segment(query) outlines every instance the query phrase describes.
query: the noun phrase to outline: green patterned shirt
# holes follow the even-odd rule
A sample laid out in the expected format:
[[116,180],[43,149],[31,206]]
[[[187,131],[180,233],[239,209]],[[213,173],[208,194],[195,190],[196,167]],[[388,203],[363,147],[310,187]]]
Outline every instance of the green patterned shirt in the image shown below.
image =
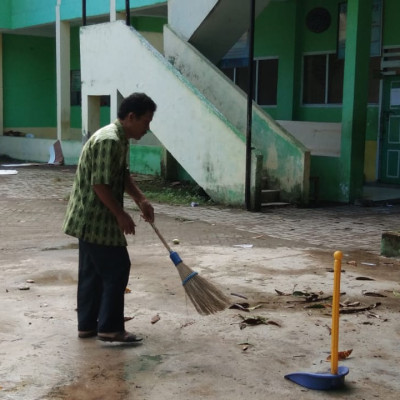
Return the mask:
[[83,147],[78,166],[63,225],[63,231],[67,234],[91,243],[112,246],[127,246],[126,238],[119,227],[115,217],[97,196],[92,186],[98,184],[105,184],[109,185],[116,200],[123,206],[124,184],[125,177],[128,172],[126,160],[129,142],[118,120],[113,123],[102,128],[93,134]]

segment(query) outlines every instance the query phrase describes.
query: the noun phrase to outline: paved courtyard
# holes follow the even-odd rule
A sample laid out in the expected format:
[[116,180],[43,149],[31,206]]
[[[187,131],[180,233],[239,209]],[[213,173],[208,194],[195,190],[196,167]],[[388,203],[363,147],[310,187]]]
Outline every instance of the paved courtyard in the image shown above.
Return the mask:
[[[178,276],[163,247],[147,224],[139,219],[137,211],[130,209],[137,224],[137,235],[128,238],[132,268],[126,302],[127,329],[142,334],[145,338],[143,345],[132,347],[104,344],[94,339],[77,340],[75,307],[77,251],[76,240],[63,234],[60,228],[74,174],[73,168],[59,166],[17,167],[17,175],[0,175],[0,271],[2,278],[0,288],[0,398],[7,400],[45,400],[52,399],[85,400],[173,400],[278,399],[398,399],[400,391],[398,371],[400,328],[400,260],[380,256],[381,232],[399,229],[400,205],[388,205],[376,207],[346,206],[307,208],[276,208],[260,213],[221,207],[197,207],[156,204],[156,224],[187,263],[216,284],[235,302],[247,302],[256,308],[246,313],[234,308],[206,318],[196,314],[180,285]],[[361,310],[340,316],[340,350],[354,349],[352,355],[341,363],[350,369],[345,388],[334,392],[312,391],[284,379],[285,374],[298,371],[316,372],[329,369],[326,359],[330,348],[330,311],[328,298],[332,290],[333,253],[336,249],[343,251],[342,298],[343,308],[351,304]],[[302,297],[294,297],[295,290],[320,297],[319,307],[309,307]],[[261,317],[273,323],[255,326],[239,325],[246,316]],[[161,318],[157,323],[150,323],[156,314]],[[179,238],[180,245],[172,244],[172,238]]]

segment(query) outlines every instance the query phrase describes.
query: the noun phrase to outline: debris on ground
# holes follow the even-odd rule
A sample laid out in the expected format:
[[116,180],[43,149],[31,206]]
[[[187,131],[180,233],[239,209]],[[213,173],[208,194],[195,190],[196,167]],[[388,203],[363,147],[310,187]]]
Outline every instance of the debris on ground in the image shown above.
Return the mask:
[[241,330],[247,327],[247,326],[251,326],[262,325],[262,324],[267,325],[274,325],[280,327],[282,326],[278,323],[278,322],[270,320],[266,317],[259,316],[249,317],[243,317],[243,316],[239,314],[238,316],[242,319],[241,323],[239,325]]
[[160,320],[160,317],[157,313],[156,315],[152,317],[151,322],[151,324],[155,324],[156,323]]
[[[343,360],[347,359],[350,355],[352,353],[353,349],[348,349],[350,350],[343,351],[339,351],[338,354],[338,360]],[[330,355],[325,359],[328,361],[332,360],[331,359],[331,355]]]

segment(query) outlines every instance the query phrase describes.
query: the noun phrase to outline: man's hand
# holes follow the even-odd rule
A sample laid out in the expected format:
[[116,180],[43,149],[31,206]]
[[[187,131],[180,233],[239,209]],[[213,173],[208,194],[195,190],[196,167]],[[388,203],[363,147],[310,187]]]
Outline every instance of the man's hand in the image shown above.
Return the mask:
[[154,209],[150,202],[147,200],[145,200],[140,203],[140,208],[142,212],[142,215],[141,215],[146,222],[154,223]]
[[135,234],[135,224],[132,218],[129,214],[124,211],[122,211],[116,216],[118,224],[118,225],[122,231],[126,234]]
[[135,224],[132,218],[129,214],[125,212],[121,206],[117,201],[114,196],[109,185],[101,184],[93,185],[93,189],[96,193],[99,198],[102,202],[111,212],[117,220],[118,225],[122,232],[126,234],[135,234]]

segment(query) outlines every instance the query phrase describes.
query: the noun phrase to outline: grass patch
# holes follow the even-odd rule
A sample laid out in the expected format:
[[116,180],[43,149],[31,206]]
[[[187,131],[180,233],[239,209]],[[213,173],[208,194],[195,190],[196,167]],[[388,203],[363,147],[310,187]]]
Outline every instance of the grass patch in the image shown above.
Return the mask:
[[136,182],[149,201],[153,202],[164,203],[172,205],[189,205],[194,202],[198,205],[209,205],[214,204],[212,201],[202,188],[193,183],[180,181],[178,182],[170,182],[158,177],[144,177],[140,176],[135,178]]

